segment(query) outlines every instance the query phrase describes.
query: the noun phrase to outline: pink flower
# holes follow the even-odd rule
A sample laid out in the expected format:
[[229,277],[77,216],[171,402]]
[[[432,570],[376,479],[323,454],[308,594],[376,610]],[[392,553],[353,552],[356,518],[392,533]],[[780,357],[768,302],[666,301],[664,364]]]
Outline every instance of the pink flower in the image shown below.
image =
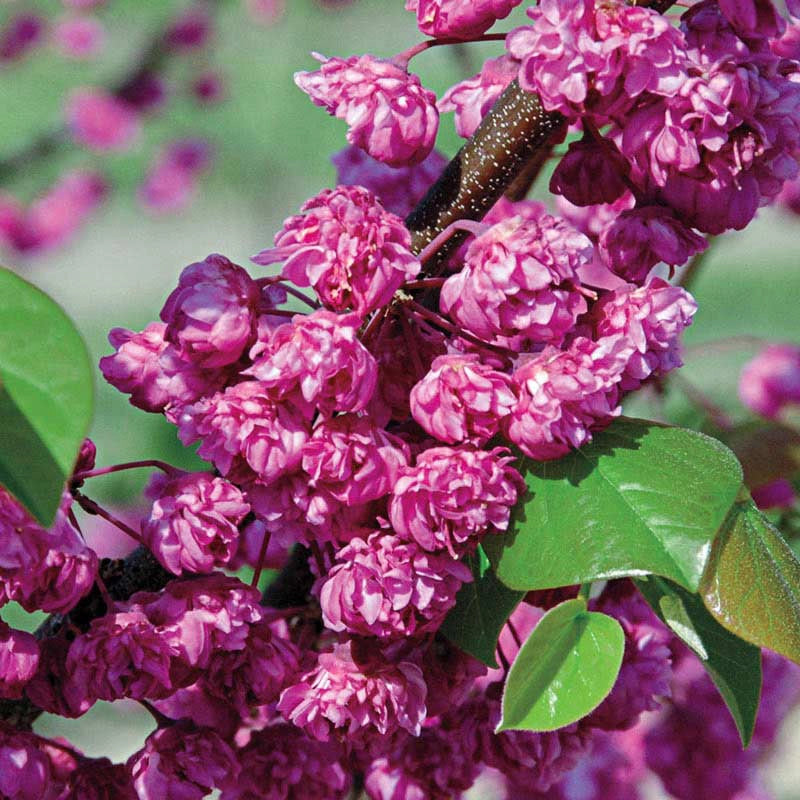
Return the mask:
[[178,422],[180,440],[186,445],[201,440],[198,455],[212,463],[224,476],[233,475],[243,478],[254,474],[266,481],[270,481],[290,472],[300,463],[303,447],[309,435],[305,411],[286,401],[278,402],[270,396],[268,387],[258,381],[245,381],[182,409]]
[[204,370],[181,358],[176,348],[164,339],[167,327],[164,323],[152,322],[140,333],[121,328],[111,329],[108,339],[117,352],[100,359],[99,365],[105,379],[121,392],[131,395],[130,400],[131,404],[146,411],[159,412],[190,403],[220,388],[227,376],[217,370]]
[[399,535],[417,542],[423,549],[431,551],[446,550],[455,558],[463,552],[473,549],[484,534],[502,531],[507,528],[511,509],[525,488],[521,477],[512,464],[514,460],[503,447],[485,451],[460,448],[437,447],[427,450],[418,457],[416,466],[405,469],[395,485],[389,509],[392,526]]
[[138,116],[131,106],[103,90],[94,88],[86,88],[73,91],[67,100],[66,113],[67,123],[73,137],[78,144],[98,153],[127,150],[138,136],[140,126]]
[[320,601],[325,625],[332,630],[389,640],[412,636],[437,629],[454,603],[456,594],[463,583],[472,581],[471,571],[463,564],[448,557],[426,553],[414,541],[406,542],[391,534],[378,531],[365,540],[355,539],[337,553],[336,560],[320,588]]
[[190,50],[204,47],[209,41],[213,32],[212,23],[212,18],[204,6],[197,4],[186,8],[171,24],[164,35],[164,42],[168,47],[178,50]]
[[410,399],[412,416],[426,431],[439,440],[451,444],[463,442],[483,444],[497,433],[502,418],[509,414],[516,401],[509,376],[481,363],[477,355],[456,355],[438,356],[433,362],[431,370],[411,391]]
[[181,722],[157,730],[147,738],[144,748],[131,756],[127,764],[139,800],[201,800],[214,789],[229,781],[235,781],[240,771],[240,767],[234,752],[228,744],[212,730],[207,728],[196,728],[189,723]]
[[471,243],[467,249],[464,269],[447,280],[442,289],[441,308],[470,332],[488,341],[495,339],[518,350],[532,343],[559,343],[586,307],[585,298],[579,293],[576,269],[591,258],[592,248],[589,240],[565,222],[543,214],[538,220],[522,220],[516,217],[495,224]]
[[384,210],[372,193],[359,186],[340,186],[333,190],[325,190],[301,206],[303,214],[288,218],[275,238],[275,248],[262,251],[251,260],[263,266],[284,260],[282,275],[299,286],[312,286],[324,304],[335,312],[352,308],[361,318],[388,302],[404,282],[416,276],[421,264],[410,251],[411,241],[410,234],[399,217]]
[[240,777],[226,785],[220,800],[331,800],[344,800],[350,792],[350,771],[341,751],[334,743],[319,742],[309,738],[295,726],[276,721],[262,730],[255,732],[247,745],[237,755],[242,768]]
[[39,649],[37,641],[31,634],[11,628],[0,620],[0,698],[13,699],[21,697],[25,686],[31,679],[36,672],[39,660]]
[[192,82],[190,89],[193,96],[200,104],[209,105],[217,103],[224,99],[226,94],[225,88],[225,84],[220,74],[214,71],[206,71],[195,78]]
[[106,758],[92,759],[87,758],[79,761],[77,766],[70,776],[70,793],[67,800],[138,800],[128,770],[124,764],[114,764]]
[[575,205],[584,206],[613,202],[625,194],[628,189],[625,179],[630,171],[630,166],[611,139],[605,138],[600,142],[591,137],[584,136],[584,138],[570,143],[567,152],[558,163],[550,181],[550,191],[562,196]]
[[367,417],[346,414],[319,422],[303,449],[302,468],[310,477],[310,487],[322,489],[349,506],[361,504],[377,499],[389,493],[401,468],[407,465],[410,457],[408,447],[401,439],[375,426]]
[[519,79],[523,88],[538,93],[547,109],[561,111],[571,120],[588,111],[600,115],[601,123],[610,112],[623,116],[642,92],[670,95],[677,91],[687,76],[686,45],[680,32],[659,12],[618,2],[597,5],[591,0],[545,0],[527,12],[534,24],[513,30],[506,40],[508,53],[522,62]]
[[150,210],[161,213],[178,211],[187,206],[193,198],[196,192],[199,176],[210,168],[213,154],[211,148],[207,142],[201,139],[179,139],[169,143],[158,152],[143,181],[138,190],[138,197],[141,203]]
[[300,681],[283,692],[277,707],[284,716],[316,740],[327,741],[336,731],[349,737],[360,732],[364,735],[391,734],[401,729],[418,736],[426,715],[425,700],[427,690],[419,667],[407,660],[390,661],[365,641],[357,645],[351,640],[334,646],[332,651],[319,654],[317,665],[302,677]]
[[510,415],[504,419],[504,431],[507,437],[535,460],[547,460],[557,458],[591,440],[591,430],[607,425],[620,412],[618,384],[629,359],[632,347],[618,335],[594,342],[582,337],[575,338],[567,351],[548,347],[522,364],[512,375],[520,400]]
[[59,800],[63,795],[65,788],[63,781],[57,779],[53,772],[53,767],[47,754],[42,745],[43,740],[31,733],[13,730],[3,725],[0,729],[0,796],[9,800]]
[[476,680],[486,675],[487,667],[479,661],[451,643],[443,636],[438,636],[433,639],[423,655],[422,668],[425,681],[428,687],[428,695],[427,704],[429,717],[439,716],[464,703],[474,687]]
[[[455,85],[449,89],[438,102],[438,110],[443,113],[455,111],[456,130],[459,136],[466,138],[471,137],[486,114],[511,81],[515,78],[519,70],[519,62],[507,56],[503,56],[485,61],[479,74]],[[475,3],[468,4],[474,8]]]
[[307,316],[295,316],[292,321],[279,327],[266,345],[266,349],[246,373],[253,375],[276,396],[283,398],[299,391],[306,402],[317,406],[325,416],[335,411],[360,411],[366,407],[374,391],[377,377],[376,361],[356,337],[362,320],[355,314],[337,315],[325,309],[320,309]]
[[427,35],[438,38],[447,37],[470,39],[479,36],[492,26],[497,20],[505,18],[523,0],[406,0],[405,9],[416,13],[419,30]]
[[253,708],[277,701],[282,690],[295,680],[300,669],[301,654],[292,642],[276,633],[266,619],[250,625],[247,639],[243,648],[213,654],[207,671],[203,677],[208,690],[219,698],[223,705],[233,705],[242,719],[247,719]]
[[66,664],[68,680],[65,693],[78,713],[83,713],[97,700],[113,701],[125,697],[137,699],[154,699],[166,697],[180,687],[173,682],[177,660],[181,657],[174,635],[153,625],[141,611],[131,610],[112,613],[93,620],[88,631],[75,638],[69,649]]
[[653,266],[660,262],[675,266],[683,264],[694,254],[704,251],[709,246],[706,240],[683,225],[671,210],[658,206],[650,206],[622,212],[602,233],[599,244],[600,251],[613,272],[626,280],[639,284],[643,283]]
[[250,509],[239,489],[229,482],[210,473],[188,473],[161,482],[156,499],[149,515],[142,523],[142,539],[166,569],[177,575],[184,571],[207,573],[228,563],[237,547],[238,526]]
[[409,166],[423,161],[433,148],[438,127],[438,115],[435,95],[421,85],[419,78],[393,62],[366,55],[347,58],[328,58],[313,54],[323,65],[317,72],[299,72],[295,74],[295,84],[310,96],[315,104],[323,107],[331,114],[346,121],[349,127],[347,141],[363,149],[376,159],[392,166]]
[[88,15],[67,18],[58,23],[54,30],[53,35],[59,50],[67,57],[77,59],[84,59],[93,57],[103,48],[105,37],[105,30],[99,20]]
[[167,326],[164,337],[177,347],[181,357],[201,368],[218,368],[236,362],[255,339],[256,308],[260,295],[259,288],[246,271],[220,254],[211,254],[204,261],[194,263],[185,268],[181,274],[178,285],[168,297],[160,315]]
[[769,418],[776,418],[787,406],[800,403],[800,346],[788,344],[770,344],[744,366],[739,380],[739,396],[743,404],[759,415]]
[[594,328],[597,338],[621,335],[632,347],[633,351],[629,358],[621,379],[620,389],[628,390],[636,388],[651,375],[663,375],[682,364],[680,357],[680,341],[683,330],[691,324],[698,307],[692,296],[682,288],[670,285],[660,278],[653,278],[645,286],[638,288],[630,285],[607,293],[594,305],[591,315],[595,322]]
[[595,604],[595,610],[608,614],[618,620],[625,634],[625,647],[621,669],[611,692],[600,705],[583,720],[581,724],[606,730],[626,730],[637,724],[642,713],[660,708],[659,698],[670,697],[670,681],[672,677],[670,643],[673,635],[661,623],[629,581],[611,583]]
[[359,147],[349,146],[330,158],[337,170],[337,185],[357,185],[362,186],[372,193],[386,210],[402,218],[406,217],[424,196],[443,171],[448,161],[442,154],[435,150],[421,162],[413,166],[391,167],[376,160]]
[[261,621],[264,617],[258,590],[241,582],[236,578],[217,573],[206,576],[172,581],[159,593],[140,592],[131,597],[129,605],[131,613],[141,613],[161,635],[173,642],[179,653],[179,659],[173,666],[180,685],[188,686],[198,679],[200,670],[206,670],[213,659],[222,652],[239,651],[245,648],[253,624]]
[[23,57],[33,48],[41,42],[45,28],[44,20],[36,14],[23,12],[11,17],[0,31],[0,63],[14,61]]
[[751,491],[752,498],[760,510],[779,508],[784,509],[792,508],[797,501],[797,496],[791,483],[785,479],[777,479],[766,484],[761,485]]

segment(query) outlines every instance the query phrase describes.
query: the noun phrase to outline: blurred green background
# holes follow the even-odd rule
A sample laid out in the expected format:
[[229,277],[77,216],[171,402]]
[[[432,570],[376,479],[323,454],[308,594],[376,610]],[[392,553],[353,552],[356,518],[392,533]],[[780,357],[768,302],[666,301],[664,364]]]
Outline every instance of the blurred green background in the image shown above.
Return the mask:
[[[34,164],[5,188],[27,202],[50,184],[66,167],[97,165],[114,180],[112,197],[67,246],[29,261],[5,254],[2,261],[51,294],[69,312],[86,338],[94,362],[109,351],[106,334],[114,326],[140,329],[156,317],[183,266],[217,251],[244,265],[252,253],[270,245],[276,229],[304,200],[336,179],[328,157],[344,146],[345,125],[311,104],[291,81],[294,71],[315,68],[309,51],[342,56],[368,51],[384,57],[404,49],[421,38],[401,0],[361,0],[326,8],[314,0],[288,0],[284,17],[271,28],[254,24],[241,0],[228,0],[217,5],[217,28],[212,52],[176,58],[166,74],[177,91],[164,114],[149,121],[133,151],[102,159],[74,149]],[[737,420],[746,416],[735,395],[738,370],[756,347],[733,343],[709,348],[709,343],[745,335],[800,343],[800,241],[798,219],[769,209],[744,232],[729,234],[716,241],[694,288],[701,309],[686,336],[686,379]],[[87,63],[73,62],[45,49],[0,70],[0,159],[59,122],[65,90],[82,85],[114,85],[130,68],[148,42],[184,4],[159,0],[112,0],[98,13],[109,35],[102,57]],[[216,161],[192,206],[177,215],[152,216],[138,207],[134,192],[157,145],[175,137],[206,136],[215,145]],[[98,373],[96,418],[91,434],[98,447],[98,465],[158,456],[179,464],[192,464],[192,455],[179,447],[173,427],[128,405],[126,398],[103,382]],[[133,706],[117,703],[113,711],[104,703],[77,722],[45,717],[36,728],[44,733],[65,735],[89,753],[123,758],[139,747],[152,723]],[[452,83],[477,71],[483,57],[499,53],[498,45],[478,45],[469,49],[435,48],[412,62],[425,84],[440,95]],[[800,720],[796,715],[767,775],[784,799],[800,797],[800,777],[796,768]],[[676,387],[662,400],[635,398],[625,411],[699,425],[703,417]],[[181,91],[198,71],[210,67],[221,71],[228,97],[218,105],[200,108]],[[98,480],[92,496],[116,503],[132,502],[147,476],[141,472],[128,472]],[[6,2],[0,3],[0,26],[13,14],[30,8],[54,18],[64,13],[60,2]],[[444,117],[438,148],[452,156],[459,144],[450,117]],[[525,18],[520,8],[498,29],[506,30]],[[546,198],[546,176],[535,191]]]

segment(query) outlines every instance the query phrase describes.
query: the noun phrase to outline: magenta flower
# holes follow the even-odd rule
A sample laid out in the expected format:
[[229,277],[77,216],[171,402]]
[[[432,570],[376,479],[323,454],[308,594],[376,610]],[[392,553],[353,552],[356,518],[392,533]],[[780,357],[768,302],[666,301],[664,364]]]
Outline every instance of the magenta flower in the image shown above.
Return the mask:
[[284,716],[316,740],[327,741],[336,731],[351,737],[361,731],[362,735],[391,734],[401,729],[418,736],[426,714],[425,701],[427,690],[419,667],[406,660],[390,661],[366,641],[357,645],[351,640],[334,646],[332,651],[319,654],[316,666],[302,677],[300,681],[283,692],[277,707]]
[[463,442],[483,444],[497,433],[502,418],[508,414],[517,401],[508,375],[481,363],[477,355],[453,355],[438,356],[433,362],[431,370],[412,390],[410,396],[411,411],[414,418],[424,429],[438,440],[451,444]]
[[410,456],[408,447],[401,439],[377,427],[367,417],[345,414],[318,423],[303,449],[302,466],[309,478],[311,488],[323,490],[338,500],[350,506],[362,504],[379,498],[389,493],[397,478],[399,471],[408,464]]
[[165,339],[176,346],[181,357],[200,368],[216,368],[235,363],[254,341],[256,309],[260,294],[258,287],[245,270],[218,254],[212,254],[203,261],[188,265],[181,274],[178,285],[168,297],[159,317],[167,324]]
[[682,365],[680,354],[680,340],[684,329],[690,325],[698,306],[689,292],[658,278],[653,278],[645,286],[638,288],[630,285],[607,293],[594,305],[591,313],[597,338],[621,336],[633,349],[621,378],[620,388],[624,390],[635,389],[651,375],[660,376]]
[[468,39],[479,36],[491,27],[497,20],[505,18],[523,0],[406,0],[405,9],[416,13],[418,26],[423,33],[436,38],[449,37]]
[[[516,77],[519,70],[519,62],[507,55],[484,62],[480,73],[451,87],[438,102],[438,110],[443,113],[454,111],[457,135],[466,138],[471,137],[486,114],[511,81]],[[476,3],[465,4],[474,8]]]
[[0,30],[0,63],[15,61],[23,57],[41,42],[45,31],[45,22],[38,14],[22,12],[11,17]]
[[599,249],[612,271],[624,279],[633,283],[642,284],[653,266],[660,262],[673,266],[682,265],[694,254],[704,251],[708,246],[706,240],[683,225],[673,212],[657,205],[622,212],[603,232],[599,241]]
[[228,782],[220,800],[332,800],[345,800],[350,791],[350,772],[340,749],[333,742],[320,742],[309,738],[295,726],[276,721],[262,730],[254,732],[247,746],[237,753],[242,770],[239,780]]
[[269,393],[269,388],[259,381],[245,381],[182,409],[178,420],[179,436],[185,445],[201,440],[198,455],[212,463],[224,475],[246,478],[254,474],[265,481],[270,481],[290,472],[300,463],[303,447],[309,435],[305,409],[296,406],[285,400],[278,402]]
[[104,45],[105,41],[105,29],[99,20],[90,15],[65,18],[57,24],[53,32],[53,37],[57,46],[63,55],[70,58],[79,59],[86,59],[97,55]]
[[112,613],[93,620],[88,631],[76,637],[70,646],[66,661],[67,685],[64,691],[77,713],[83,713],[98,700],[112,701],[126,697],[137,699],[166,697],[180,687],[173,682],[176,661],[181,657],[173,634],[155,627],[141,611],[131,610]]
[[152,322],[140,333],[121,328],[111,329],[108,339],[117,352],[100,359],[99,365],[105,379],[118,390],[129,395],[131,404],[146,411],[159,412],[190,403],[205,395],[212,393],[225,382],[227,375],[217,370],[204,370],[180,357],[176,348],[164,339],[167,327],[164,323]]
[[455,602],[455,596],[462,584],[472,580],[471,572],[465,565],[449,557],[425,552],[413,541],[404,541],[389,533],[378,531],[365,540],[355,539],[337,553],[336,560],[320,588],[320,601],[325,625],[332,630],[389,640],[412,636],[437,629]]
[[188,205],[196,193],[199,176],[210,168],[213,158],[213,152],[208,143],[201,139],[180,139],[169,143],[157,153],[138,190],[138,198],[145,207],[155,212],[162,213],[177,211]]
[[68,127],[73,137],[78,144],[98,153],[113,151],[122,151],[128,149],[139,134],[140,125],[138,115],[131,106],[103,90],[94,88],[86,88],[73,91],[68,98],[65,112]]
[[522,62],[519,77],[522,88],[538,93],[547,109],[560,111],[572,120],[589,111],[604,117],[610,113],[624,115],[638,96],[645,92],[661,95],[670,95],[676,92],[687,77],[686,45],[680,32],[658,11],[617,2],[596,5],[592,0],[546,0],[528,11],[533,25],[516,29],[506,39],[509,54]]
[[66,788],[63,781],[56,776],[47,753],[42,746],[43,740],[31,733],[17,731],[3,725],[0,729],[0,796],[9,800],[60,800]]
[[307,316],[297,316],[292,321],[279,327],[267,343],[267,348],[246,373],[252,374],[277,397],[283,398],[299,391],[304,401],[317,406],[322,413],[327,415],[335,411],[360,411],[366,407],[374,392],[377,375],[375,360],[356,337],[362,320],[355,314],[337,315],[325,309],[320,309]]
[[787,406],[800,403],[800,346],[788,344],[770,344],[744,366],[739,380],[739,396],[743,404],[759,415],[769,418],[776,418]]
[[37,671],[39,659],[39,647],[37,641],[31,634],[11,628],[0,620],[0,698],[13,699],[21,697],[24,688]]
[[69,782],[70,792],[67,796],[68,800],[138,800],[128,769],[125,764],[114,764],[106,758],[92,759],[87,758],[78,762],[76,769],[71,773]]
[[550,181],[550,191],[563,197],[577,206],[585,206],[613,202],[625,194],[628,189],[625,179],[630,171],[630,165],[610,139],[604,139],[601,143],[590,137],[584,136],[584,138],[570,143],[567,152],[559,161]]
[[361,317],[386,304],[405,281],[416,276],[420,268],[419,260],[410,252],[411,242],[410,234],[399,217],[384,210],[372,193],[360,186],[340,186],[333,190],[325,190],[301,206],[302,214],[288,218],[275,238],[275,247],[261,252],[251,260],[262,265],[285,261],[281,275],[300,286],[312,286],[324,304],[335,312],[352,309]]
[[315,72],[299,72],[295,74],[295,83],[318,105],[323,107],[332,115],[344,120],[349,126],[347,137],[349,143],[362,148],[374,158],[392,166],[408,166],[422,162],[433,148],[438,127],[438,115],[435,95],[421,85],[419,78],[398,64],[369,55],[354,56],[344,59],[313,55],[323,66]]
[[427,551],[447,550],[455,559],[464,552],[474,549],[483,535],[507,529],[511,509],[525,489],[521,477],[512,465],[514,460],[506,449],[501,448],[485,451],[462,448],[437,447],[427,450],[418,457],[416,466],[405,469],[395,485],[389,508],[389,514],[393,528],[400,535],[416,542]]
[[207,9],[199,4],[187,8],[171,23],[164,35],[164,42],[166,46],[179,50],[190,50],[200,48],[206,45],[209,41],[213,32],[213,21]]
[[247,639],[242,649],[213,653],[208,670],[202,677],[207,688],[224,705],[233,705],[242,719],[247,719],[253,708],[277,701],[281,691],[295,680],[300,669],[301,654],[293,643],[277,633],[265,619],[250,625]]
[[412,166],[391,167],[376,160],[359,147],[349,146],[332,156],[331,160],[337,171],[337,185],[362,186],[372,193],[386,210],[402,218],[406,217],[423,197],[440,175],[447,164],[447,160],[440,152],[433,150],[428,157],[418,164]]
[[549,347],[527,360],[515,371],[513,378],[520,401],[503,423],[505,435],[531,457],[538,460],[554,459],[566,454],[572,447],[578,447],[591,440],[591,430],[607,425],[620,411],[618,385],[633,348],[620,335],[594,342],[582,337],[575,338],[567,351]]
[[752,498],[760,510],[771,509],[789,509],[793,507],[797,501],[797,495],[792,485],[788,480],[781,478],[766,483],[751,490]]
[[190,473],[161,481],[149,516],[142,521],[142,539],[166,569],[177,575],[185,571],[207,573],[228,563],[237,549],[238,526],[251,508],[237,487],[222,478],[216,478],[210,473]]
[[228,744],[212,730],[207,728],[196,728],[189,723],[180,722],[166,728],[160,728],[147,738],[144,748],[131,756],[128,765],[139,800],[200,800],[228,781],[235,781],[240,771],[240,767],[234,752]]
[[565,222],[543,214],[538,220],[509,219],[495,224],[471,243],[466,252],[464,269],[447,280],[442,289],[441,309],[470,332],[488,341],[494,340],[518,350],[532,343],[560,343],[566,332],[573,327],[578,316],[586,310],[586,301],[579,291],[576,269],[591,258],[592,248],[589,240]]

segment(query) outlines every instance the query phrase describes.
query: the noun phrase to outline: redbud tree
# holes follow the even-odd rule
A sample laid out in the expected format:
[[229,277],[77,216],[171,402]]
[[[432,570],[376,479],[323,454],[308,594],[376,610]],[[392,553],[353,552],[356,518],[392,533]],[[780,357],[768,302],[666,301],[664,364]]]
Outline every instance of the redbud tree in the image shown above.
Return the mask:
[[[163,416],[205,467],[187,471],[159,457],[108,464],[88,438],[93,369],[74,324],[49,297],[10,270],[0,270],[0,599],[48,615],[34,634],[0,623],[0,795],[4,798],[202,798],[216,791],[223,800],[365,797],[392,800],[473,796],[567,800],[640,797],[648,779],[679,800],[768,798],[758,768],[800,692],[800,565],[793,552],[800,347],[776,342],[763,347],[741,374],[740,399],[762,422],[739,427],[680,374],[683,333],[699,312],[690,290],[708,249],[727,232],[745,228],[765,205],[797,207],[800,137],[800,8],[764,0],[698,0],[687,7],[619,0],[406,0],[424,40],[397,54],[320,55],[299,64],[295,82],[313,103],[346,123],[347,145],[333,156],[338,181],[301,203],[245,267],[216,252],[183,268],[144,329],[113,328],[99,371],[140,412]],[[99,701],[137,703],[153,717],[153,730],[124,764],[86,755],[68,741],[35,731],[42,712],[78,719]],[[146,120],[126,86],[72,93],[48,147],[122,148]],[[71,173],[52,192],[76,191],[46,208],[67,209],[55,236],[48,215],[9,200],[0,220],[8,248],[44,248],[62,242],[91,208],[100,183]],[[185,142],[159,154],[141,196],[165,207],[184,202],[207,161],[203,146]],[[470,48],[495,48],[478,71],[437,97],[413,70],[432,47]],[[622,414],[642,397],[664,398],[676,383],[706,415],[705,431]],[[92,498],[95,478],[138,468],[152,472],[135,520]],[[147,67],[206,41],[209,22],[197,7],[158,33]],[[137,545],[125,559],[100,558],[83,536],[93,517],[103,518]],[[39,36],[33,17],[22,15],[5,28],[0,51],[19,58]],[[87,16],[57,38],[72,53],[89,47],[101,33]],[[464,144],[452,158],[435,149],[441,115],[451,113]],[[549,173],[549,205],[528,197]],[[13,171],[36,154],[27,150],[1,165]],[[523,24],[502,26],[518,5]]]

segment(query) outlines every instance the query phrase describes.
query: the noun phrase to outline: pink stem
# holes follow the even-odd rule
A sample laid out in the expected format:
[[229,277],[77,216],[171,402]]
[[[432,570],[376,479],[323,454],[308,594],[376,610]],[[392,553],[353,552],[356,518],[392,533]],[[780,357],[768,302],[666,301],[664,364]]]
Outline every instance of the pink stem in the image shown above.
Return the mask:
[[445,38],[426,40],[405,50],[393,57],[390,61],[403,69],[407,69],[410,60],[421,53],[433,47],[449,45],[460,45],[470,43],[494,41],[502,41],[506,39],[507,34],[501,33],[495,34],[487,34],[468,40],[449,37]]
[[510,663],[501,646],[498,641],[497,650],[498,655],[504,670],[507,674],[510,668]]
[[257,587],[262,573],[267,551],[271,536],[271,532],[265,529],[260,549],[256,568],[251,581],[251,586]]
[[406,282],[403,286],[403,290],[410,291],[421,289],[434,288],[438,288],[442,286],[446,279],[443,277],[434,277]]
[[509,618],[506,623],[518,648],[521,648],[522,644],[521,639],[518,632],[513,624]]
[[386,305],[376,311],[373,315],[360,337],[363,344],[367,344],[375,333],[380,327],[383,321],[387,316],[390,306]]
[[320,303],[312,299],[302,292],[289,285],[286,279],[279,275],[274,277],[261,279],[257,282],[271,285],[279,283],[287,293],[295,297],[315,310],[320,308]]
[[154,467],[160,469],[168,475],[172,476],[180,472],[180,470],[160,460],[149,459],[145,460],[127,462],[103,468],[76,473],[73,477],[73,481],[87,479],[130,469]]
[[464,219],[458,219],[451,223],[443,230],[420,252],[419,257],[420,262],[424,265],[426,261],[433,257],[440,248],[456,233],[460,231],[464,231],[477,237],[487,230],[489,226],[483,223],[473,221]]
[[133,539],[139,544],[143,544],[140,535],[132,528],[114,516],[95,502],[81,493],[76,491],[74,495],[76,501],[86,513],[99,516],[107,521],[125,533]]

